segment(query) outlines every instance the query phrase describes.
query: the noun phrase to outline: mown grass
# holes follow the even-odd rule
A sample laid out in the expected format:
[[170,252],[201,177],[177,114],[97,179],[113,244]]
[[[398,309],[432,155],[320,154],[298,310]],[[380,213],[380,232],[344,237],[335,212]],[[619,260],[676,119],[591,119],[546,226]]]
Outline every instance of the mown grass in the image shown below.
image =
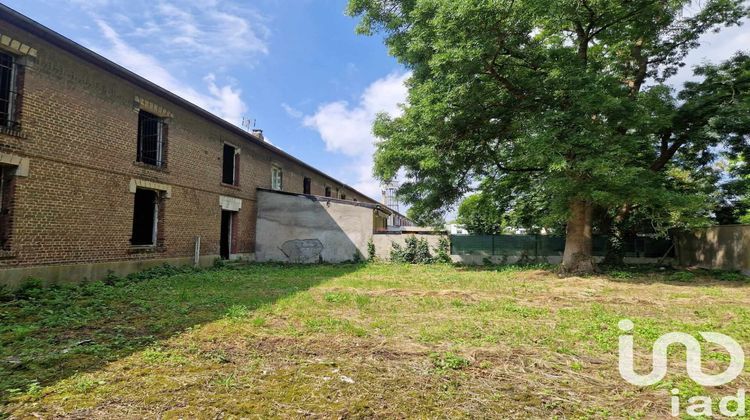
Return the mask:
[[[668,331],[719,331],[745,344],[750,340],[750,285],[744,277],[707,273],[614,271],[604,275],[561,279],[545,267],[463,267],[372,264],[310,267],[261,265],[179,273],[166,271],[158,275],[42,290],[28,287],[17,300],[0,304],[0,387],[7,416],[137,417],[185,418],[226,416],[425,417],[650,417],[668,414],[670,390],[676,387],[685,395],[728,395],[734,388],[749,386],[745,374],[728,387],[705,390],[688,380],[676,349],[671,374],[660,385],[643,389],[626,384],[617,373],[618,320],[626,318],[634,320],[636,344],[645,371],[653,339]],[[705,369],[720,370],[728,361],[721,349],[706,348]]]

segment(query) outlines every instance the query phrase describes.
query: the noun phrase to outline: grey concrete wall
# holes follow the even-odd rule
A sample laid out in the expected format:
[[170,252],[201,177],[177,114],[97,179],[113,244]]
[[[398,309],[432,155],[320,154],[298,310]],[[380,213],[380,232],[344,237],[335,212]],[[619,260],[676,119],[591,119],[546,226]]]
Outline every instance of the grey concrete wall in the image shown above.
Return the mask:
[[393,234],[377,233],[372,236],[376,252],[376,257],[381,260],[386,261],[390,260],[390,254],[393,242],[403,247],[404,247],[406,242],[406,238],[412,236],[416,236],[420,239],[426,239],[429,245],[431,254],[436,257],[439,244],[440,235],[434,234],[413,234],[409,233],[405,234]]
[[[46,284],[75,283],[85,281],[94,281],[103,279],[111,272],[117,275],[122,276],[165,264],[177,266],[192,265],[194,261],[193,257],[181,257],[177,258],[167,258],[143,260],[112,261],[100,263],[87,263],[75,264],[9,268],[0,271],[0,285],[5,285],[12,289],[16,288],[29,278],[40,279]],[[209,267],[220,255],[206,255],[199,258],[199,267]]]
[[701,229],[696,229],[689,232],[683,232],[676,235],[677,252],[679,263],[684,266],[694,266],[712,269],[737,270],[750,275],[750,225],[733,225],[731,226],[717,226]]
[[257,195],[256,262],[275,261],[302,263],[329,262],[335,263],[354,260],[356,253],[362,258],[367,257],[367,243],[372,235],[373,225],[373,209],[365,207],[333,201],[319,201],[308,196],[283,194],[260,190]]

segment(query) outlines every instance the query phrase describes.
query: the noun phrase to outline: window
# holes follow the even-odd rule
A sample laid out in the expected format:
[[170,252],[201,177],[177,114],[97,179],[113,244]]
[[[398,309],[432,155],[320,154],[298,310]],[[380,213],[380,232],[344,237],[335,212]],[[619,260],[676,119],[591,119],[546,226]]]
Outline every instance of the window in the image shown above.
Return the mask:
[[164,156],[165,152],[166,125],[164,119],[142,110],[139,111],[138,128],[138,140],[137,161],[147,164],[162,167],[165,162]]
[[339,198],[341,197],[340,193],[340,189],[338,188],[336,188],[336,193],[335,198]]
[[222,181],[224,184],[235,185],[239,184],[238,180],[239,174],[238,170],[239,166],[239,154],[234,146],[228,144],[224,144],[223,149],[223,160]]
[[19,129],[19,124],[17,116],[18,112],[17,66],[14,57],[4,53],[0,53],[0,126],[7,127],[13,129]]
[[341,194],[341,199],[344,200],[346,200],[346,194],[341,193],[343,194]]
[[325,197],[331,197],[331,187],[327,186],[325,188]]
[[305,177],[303,181],[303,194],[311,195],[311,178],[307,177]]
[[6,166],[0,166],[0,249],[6,250],[9,249],[11,232],[13,196],[14,187],[12,173],[15,168]]
[[159,214],[159,196],[157,192],[152,190],[138,188],[135,193],[134,204],[134,211],[131,242],[132,245],[156,245]]
[[275,190],[282,190],[283,173],[281,168],[277,166],[273,166],[272,169],[272,189]]

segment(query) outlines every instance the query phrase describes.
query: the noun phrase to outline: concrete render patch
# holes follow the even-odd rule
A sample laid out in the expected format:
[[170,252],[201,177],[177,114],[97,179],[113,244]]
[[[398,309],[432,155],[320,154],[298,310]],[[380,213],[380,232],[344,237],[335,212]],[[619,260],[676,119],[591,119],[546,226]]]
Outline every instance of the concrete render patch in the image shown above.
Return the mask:
[[[188,257],[166,258],[142,260],[132,260],[97,263],[62,265],[55,265],[9,268],[0,269],[0,284],[6,285],[12,289],[17,287],[30,278],[41,279],[46,285],[58,283],[77,283],[83,281],[94,281],[103,279],[111,272],[119,276],[123,276],[165,264],[177,266],[193,265],[193,256]],[[199,267],[209,267],[220,255],[204,255],[199,258]]]
[[137,188],[141,188],[155,190],[164,192],[166,198],[171,198],[172,193],[172,189],[171,185],[159,183],[154,182],[140,179],[132,178],[129,184],[129,192],[136,193]]
[[225,196],[219,196],[219,203],[222,210],[231,211],[239,211],[242,207],[242,200],[238,198]]

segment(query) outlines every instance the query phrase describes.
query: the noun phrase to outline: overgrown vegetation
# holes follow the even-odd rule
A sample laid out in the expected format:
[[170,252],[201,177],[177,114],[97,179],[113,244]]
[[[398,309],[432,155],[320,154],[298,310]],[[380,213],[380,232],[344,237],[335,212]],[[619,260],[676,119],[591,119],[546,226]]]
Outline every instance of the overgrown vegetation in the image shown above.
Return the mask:
[[[656,387],[643,389],[624,384],[617,372],[618,321],[623,318],[634,320],[637,357],[649,358],[653,339],[666,332],[718,331],[743,342],[750,342],[750,296],[748,279],[732,273],[697,270],[688,275],[676,271],[619,268],[601,276],[561,279],[543,266],[454,267],[447,265],[366,264],[293,266],[268,264],[203,270],[160,268],[123,279],[41,288],[29,282],[16,299],[0,303],[0,391],[5,413],[13,417],[140,418],[252,417],[482,417],[585,418],[608,417],[650,418],[667,416],[672,387],[688,394],[726,395],[735,387],[750,387],[747,374],[722,389],[692,387],[682,371],[675,370]],[[720,350],[704,351],[705,367],[715,369],[727,358]]]
[[434,261],[430,251],[429,242],[425,239],[412,235],[405,238],[405,247],[393,242],[390,254],[391,261],[397,263],[424,264],[429,264]]

